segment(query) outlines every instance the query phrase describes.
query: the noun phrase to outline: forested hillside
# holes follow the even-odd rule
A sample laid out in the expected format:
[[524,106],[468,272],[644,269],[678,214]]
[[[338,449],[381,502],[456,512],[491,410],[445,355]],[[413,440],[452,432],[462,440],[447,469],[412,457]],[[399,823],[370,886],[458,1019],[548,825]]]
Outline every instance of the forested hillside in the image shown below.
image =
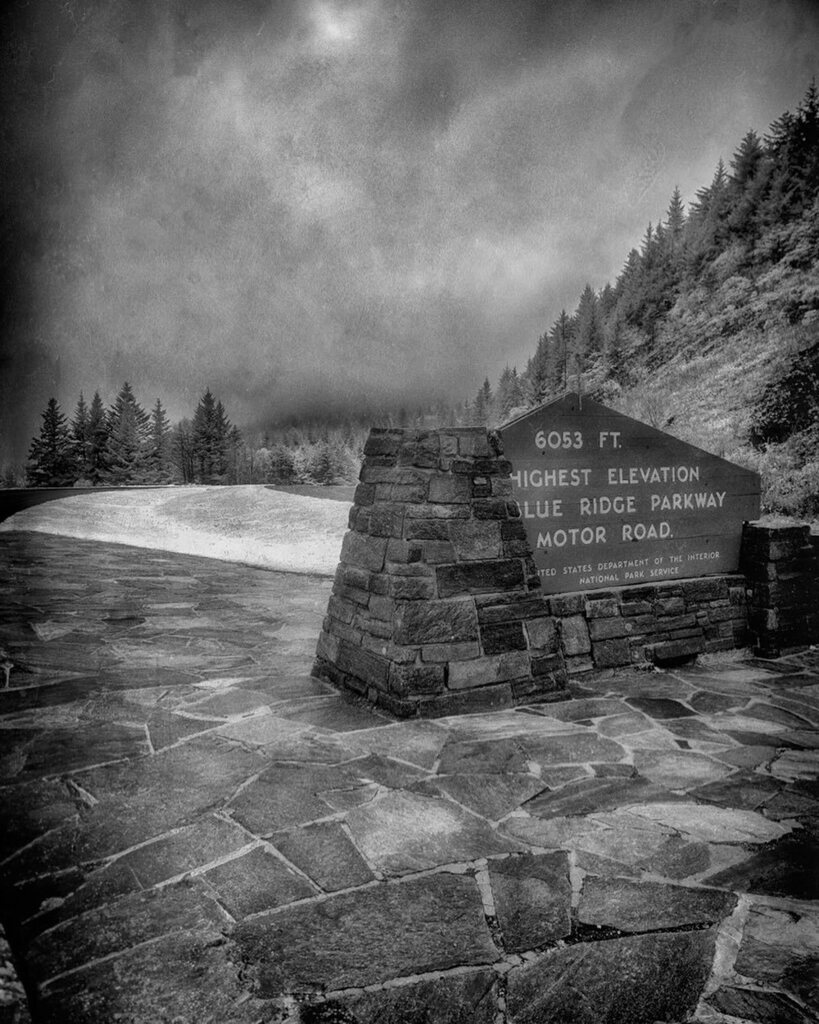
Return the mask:
[[107,409],[97,391],[89,405],[80,394],[72,420],[68,419],[53,397],[43,412],[39,436],[32,440],[26,467],[3,467],[2,486],[71,486],[172,484],[320,483],[351,481],[356,478],[367,430],[360,424],[305,423],[246,435],[232,424],[221,401],[206,388],[192,417],[171,425],[159,397],[149,413],[144,409],[127,381]]
[[752,129],[744,136],[727,166],[720,159],[710,183],[700,188],[687,207],[675,188],[663,217],[648,225],[639,247],[631,250],[617,279],[598,290],[587,284],[573,313],[563,310],[541,337],[523,373],[507,368],[493,392],[487,380],[473,401],[473,417],[481,422],[503,422],[515,408],[529,407],[578,386],[602,401],[709,450],[756,469],[763,474],[765,509],[803,516],[819,516],[819,97],[813,83],[795,113],[784,113],[762,138]]

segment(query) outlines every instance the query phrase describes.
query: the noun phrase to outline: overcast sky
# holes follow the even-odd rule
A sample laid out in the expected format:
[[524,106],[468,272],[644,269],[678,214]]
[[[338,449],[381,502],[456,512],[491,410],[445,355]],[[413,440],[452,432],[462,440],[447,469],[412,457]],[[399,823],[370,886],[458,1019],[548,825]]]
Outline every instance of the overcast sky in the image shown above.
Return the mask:
[[413,403],[445,393],[462,399],[509,362],[523,368],[538,338],[564,306],[572,311],[586,282],[598,289],[614,278],[648,223],[663,216],[675,184],[687,202],[710,179],[719,156],[728,160],[749,127],[763,133],[776,116],[797,106],[819,64],[819,5],[812,0],[628,0],[622,2],[409,0],[38,0],[17,4],[3,18],[3,272],[2,458],[22,457],[51,394],[72,414],[80,390],[109,402],[126,378],[147,408],[160,396],[173,419],[189,414],[208,385],[239,425],[332,406]]

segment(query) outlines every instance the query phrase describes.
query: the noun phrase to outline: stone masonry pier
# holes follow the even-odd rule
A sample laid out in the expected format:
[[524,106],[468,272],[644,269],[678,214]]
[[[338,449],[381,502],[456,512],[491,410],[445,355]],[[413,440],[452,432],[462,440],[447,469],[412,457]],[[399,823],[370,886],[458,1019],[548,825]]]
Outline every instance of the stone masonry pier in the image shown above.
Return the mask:
[[456,428],[433,431],[372,429],[366,444],[362,470],[318,647],[314,674],[350,689],[399,716],[433,716],[511,706],[521,702],[565,696],[566,676],[555,623],[542,594],[509,476],[512,466],[499,455],[500,444],[482,428]]

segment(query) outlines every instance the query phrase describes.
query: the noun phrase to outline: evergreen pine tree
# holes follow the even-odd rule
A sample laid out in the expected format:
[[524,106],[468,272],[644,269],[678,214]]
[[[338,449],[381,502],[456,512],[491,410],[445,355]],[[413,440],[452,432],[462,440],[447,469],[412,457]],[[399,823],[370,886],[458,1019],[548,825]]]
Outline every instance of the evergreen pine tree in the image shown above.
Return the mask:
[[512,410],[521,406],[524,401],[524,396],[522,382],[515,367],[511,368],[507,365],[501,375],[496,392],[495,398],[496,416],[499,422],[503,422],[508,419]]
[[227,466],[228,482],[232,484],[238,484],[242,482],[245,457],[245,448],[242,434],[236,426],[231,426],[227,438]]
[[[794,116],[788,119],[783,130],[783,136],[776,148],[777,181],[778,205],[778,219],[783,222],[797,219],[812,206],[819,189],[819,95],[813,80]],[[770,220],[777,219],[775,215]]]
[[78,478],[83,479],[89,478],[89,472],[92,444],[90,413],[81,391],[78,401],[74,417],[71,424],[71,433],[74,444],[74,456]]
[[665,227],[670,247],[675,250],[682,245],[685,217],[684,206],[679,187],[675,185],[669,204],[666,217]]
[[34,486],[51,486],[60,487],[71,486],[77,478],[76,465],[74,459],[74,446],[68,424],[56,400],[52,397],[42,415],[42,423],[39,437],[32,441],[28,455],[27,480]]
[[198,404],[193,421],[193,441],[197,480],[201,483],[217,483],[224,482],[228,471],[228,455],[229,439],[232,425],[227,417],[221,401],[217,401],[208,387]]
[[686,233],[686,276],[689,281],[699,280],[709,282],[707,271],[715,259],[723,252],[730,237],[728,220],[731,206],[728,175],[721,157],[710,185],[697,191],[695,201],[691,207]]
[[178,477],[182,483],[187,484],[193,483],[196,478],[196,456],[193,425],[189,419],[184,418],[171,430],[170,447],[170,456]]
[[745,135],[730,162],[731,172],[729,176],[729,185],[734,195],[741,195],[747,186],[756,176],[765,157],[765,153],[761,142],[755,131],[750,130]]
[[493,396],[489,380],[486,377],[483,384],[479,389],[476,396],[474,404],[474,417],[476,423],[483,426],[487,426],[492,422],[494,417]]
[[729,207],[727,214],[727,223],[732,236],[742,243],[749,255],[753,250],[761,231],[760,208],[769,186],[769,179],[772,167],[761,141],[754,131],[749,131],[744,137],[739,148],[732,158],[728,189]]
[[216,465],[216,471],[219,478],[225,478],[228,471],[228,455],[232,425],[227,417],[221,399],[216,404],[214,419],[214,438]]
[[513,367],[508,390],[508,404],[507,415],[511,413],[514,409],[518,409],[524,404],[525,400],[524,388],[522,379],[518,372],[516,367]]
[[150,415],[150,436],[146,461],[146,470],[150,482],[163,483],[169,482],[172,478],[170,451],[170,425],[165,411],[158,397]]
[[512,374],[511,368],[507,364],[501,374],[498,383],[496,390],[496,404],[498,412],[498,416],[501,421],[505,419],[510,407],[509,402],[509,391]]
[[206,484],[213,483],[216,473],[216,458],[214,438],[214,425],[216,402],[208,387],[199,402],[194,415],[193,424],[193,448],[197,482]]
[[539,404],[550,391],[553,361],[550,354],[550,344],[548,335],[544,334],[539,337],[534,355],[528,361],[526,371],[526,377],[532,403]]
[[581,295],[577,310],[575,314],[576,332],[576,348],[578,352],[585,356],[600,352],[602,345],[602,332],[599,317],[597,297],[590,284],[587,283]]
[[571,318],[565,309],[562,310],[550,329],[549,337],[554,356],[553,361],[553,368],[551,376],[552,392],[560,394],[568,388],[569,363],[571,356],[575,326]]
[[88,429],[89,445],[87,459],[86,476],[94,484],[100,483],[106,472],[106,459],[109,430],[108,418],[99,393],[95,392],[88,414]]
[[148,469],[148,458],[150,439],[150,423],[149,416],[137,401],[129,382],[124,382],[108,415],[109,434],[106,447],[106,479],[117,484],[132,484],[145,482]]

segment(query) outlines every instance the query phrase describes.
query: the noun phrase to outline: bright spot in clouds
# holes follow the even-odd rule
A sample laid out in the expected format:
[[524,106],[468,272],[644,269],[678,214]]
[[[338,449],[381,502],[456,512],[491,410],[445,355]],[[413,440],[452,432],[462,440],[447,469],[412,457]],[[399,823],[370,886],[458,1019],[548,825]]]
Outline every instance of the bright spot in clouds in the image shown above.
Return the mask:
[[310,13],[319,39],[330,44],[342,45],[353,42],[359,33],[361,18],[360,12],[352,8],[329,2],[315,2]]

